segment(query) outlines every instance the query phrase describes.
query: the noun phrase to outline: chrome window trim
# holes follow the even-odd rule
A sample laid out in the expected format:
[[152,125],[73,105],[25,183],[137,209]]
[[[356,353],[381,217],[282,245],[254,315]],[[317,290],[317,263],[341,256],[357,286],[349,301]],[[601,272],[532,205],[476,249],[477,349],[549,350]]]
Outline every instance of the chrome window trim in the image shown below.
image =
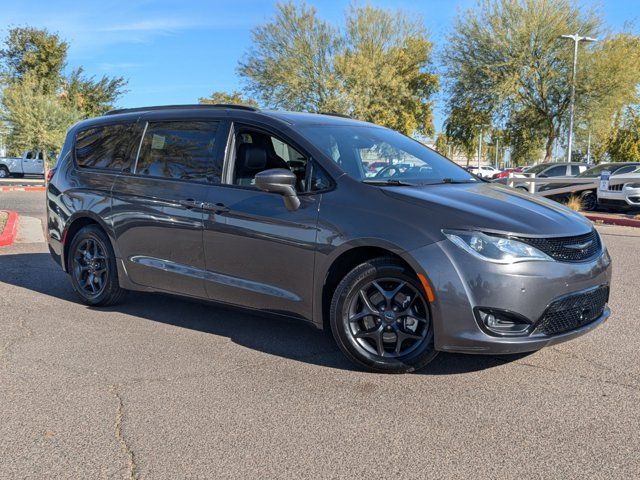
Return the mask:
[[131,173],[135,175],[137,171],[137,169],[139,157],[141,150],[142,144],[149,124],[148,120],[147,122],[146,120],[145,124],[140,140],[138,147],[133,169]]

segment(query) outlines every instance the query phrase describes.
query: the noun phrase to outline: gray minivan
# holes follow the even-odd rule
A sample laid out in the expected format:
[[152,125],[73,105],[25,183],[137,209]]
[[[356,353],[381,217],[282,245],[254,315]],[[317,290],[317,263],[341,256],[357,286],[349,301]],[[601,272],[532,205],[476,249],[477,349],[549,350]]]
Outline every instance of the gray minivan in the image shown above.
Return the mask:
[[331,330],[340,349],[358,365],[379,372],[410,372],[425,366],[439,351],[490,354],[526,352],[573,338],[592,330],[607,319],[611,261],[601,238],[587,219],[560,204],[479,179],[418,142],[389,129],[339,116],[262,110],[233,105],[155,107],[121,110],[76,124],[69,131],[55,169],[50,172],[47,190],[49,251],[68,274],[79,297],[89,305],[102,306],[119,302],[127,291],[167,292],[297,318],[318,328]]

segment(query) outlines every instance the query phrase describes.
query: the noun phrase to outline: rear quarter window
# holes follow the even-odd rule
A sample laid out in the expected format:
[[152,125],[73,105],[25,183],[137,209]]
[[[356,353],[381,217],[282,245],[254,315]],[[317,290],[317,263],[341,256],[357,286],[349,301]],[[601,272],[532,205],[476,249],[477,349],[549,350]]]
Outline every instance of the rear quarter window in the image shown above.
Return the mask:
[[128,123],[92,127],[78,132],[75,141],[75,158],[79,168],[94,168],[121,171],[130,171],[139,139],[136,124]]

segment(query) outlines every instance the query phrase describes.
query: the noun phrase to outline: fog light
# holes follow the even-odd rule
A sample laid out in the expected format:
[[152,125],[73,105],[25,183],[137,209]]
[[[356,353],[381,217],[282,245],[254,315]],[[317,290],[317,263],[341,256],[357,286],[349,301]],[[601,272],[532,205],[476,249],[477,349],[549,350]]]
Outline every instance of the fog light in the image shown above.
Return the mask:
[[475,310],[476,316],[482,328],[489,333],[505,336],[514,336],[527,334],[532,325],[530,321],[524,317],[515,313],[496,309],[476,308]]

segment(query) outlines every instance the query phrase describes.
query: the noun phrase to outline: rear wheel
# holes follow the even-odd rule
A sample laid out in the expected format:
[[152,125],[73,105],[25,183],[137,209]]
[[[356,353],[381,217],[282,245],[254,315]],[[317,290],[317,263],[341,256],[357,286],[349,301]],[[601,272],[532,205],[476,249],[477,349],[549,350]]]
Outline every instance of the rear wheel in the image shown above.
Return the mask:
[[333,335],[342,352],[354,362],[372,371],[394,373],[403,373],[417,370],[427,365],[437,354],[433,345],[433,330],[429,307],[421,286],[412,272],[408,272],[400,262],[390,258],[378,258],[359,265],[346,275],[335,291],[330,310],[330,322]]
[[2,166],[0,166],[0,178],[8,178],[9,176],[9,171],[6,167]]
[[119,287],[115,256],[109,240],[105,233],[96,225],[88,225],[80,230],[71,241],[68,257],[68,270],[75,290],[86,304],[94,306],[105,306],[117,303],[123,298],[125,291]]

